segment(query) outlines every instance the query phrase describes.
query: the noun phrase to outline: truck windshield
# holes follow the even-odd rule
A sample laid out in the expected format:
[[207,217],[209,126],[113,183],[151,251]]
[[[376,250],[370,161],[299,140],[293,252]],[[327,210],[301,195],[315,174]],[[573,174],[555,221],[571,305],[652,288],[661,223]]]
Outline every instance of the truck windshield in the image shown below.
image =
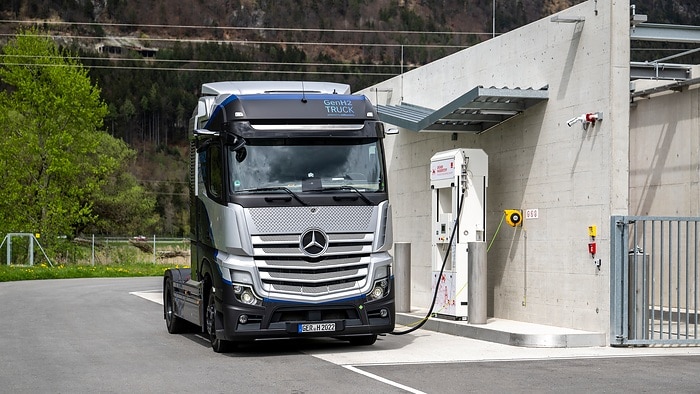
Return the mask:
[[318,191],[329,187],[350,193],[361,192],[385,192],[385,180],[381,146],[377,138],[363,139],[321,139],[317,140],[306,138],[304,139],[248,139],[246,145],[240,149],[229,148],[229,158],[230,190],[234,193],[270,191],[283,193],[285,188],[294,192]]

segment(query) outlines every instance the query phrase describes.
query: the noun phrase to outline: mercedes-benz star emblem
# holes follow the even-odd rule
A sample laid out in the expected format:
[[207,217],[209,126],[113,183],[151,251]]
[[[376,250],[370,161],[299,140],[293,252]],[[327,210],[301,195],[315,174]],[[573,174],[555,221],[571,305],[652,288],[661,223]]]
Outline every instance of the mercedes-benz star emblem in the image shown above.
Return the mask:
[[328,237],[322,230],[316,229],[309,229],[300,236],[300,250],[306,255],[310,257],[319,257],[325,252],[328,247]]

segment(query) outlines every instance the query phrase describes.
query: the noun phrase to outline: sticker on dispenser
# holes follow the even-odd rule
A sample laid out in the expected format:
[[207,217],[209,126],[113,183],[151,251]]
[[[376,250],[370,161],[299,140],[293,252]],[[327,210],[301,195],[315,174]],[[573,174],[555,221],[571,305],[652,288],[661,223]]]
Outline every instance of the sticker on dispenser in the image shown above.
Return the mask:
[[445,159],[443,160],[435,161],[431,161],[431,180],[436,180],[449,179],[454,177],[455,171],[455,159]]

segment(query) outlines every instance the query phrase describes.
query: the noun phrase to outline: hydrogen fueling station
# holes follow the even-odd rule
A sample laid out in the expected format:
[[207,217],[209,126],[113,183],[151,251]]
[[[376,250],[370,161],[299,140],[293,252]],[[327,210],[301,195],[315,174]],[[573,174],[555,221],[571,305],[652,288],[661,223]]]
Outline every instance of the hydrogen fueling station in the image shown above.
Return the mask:
[[[700,182],[698,149],[700,138],[697,104],[700,100],[700,65],[684,60],[700,46],[700,27],[647,23],[645,12],[627,1],[609,2],[590,0],[358,91],[372,100],[381,121],[400,132],[385,139],[389,193],[392,207],[397,295],[407,292],[407,303],[397,298],[397,323],[410,325],[428,315],[427,328],[510,344],[542,347],[668,345],[699,344],[697,291],[700,275],[698,235]],[[643,62],[631,60],[638,43],[663,42],[673,54]]]
[[485,228],[486,190],[488,186],[488,158],[485,152],[479,149],[455,149],[437,153],[431,158],[430,169],[431,206],[433,210],[432,233],[432,290],[436,295],[432,313],[457,320],[469,320],[470,313],[469,300],[472,290],[470,286],[481,286],[485,289],[486,282],[469,284],[470,264],[478,264],[470,256],[485,243]]

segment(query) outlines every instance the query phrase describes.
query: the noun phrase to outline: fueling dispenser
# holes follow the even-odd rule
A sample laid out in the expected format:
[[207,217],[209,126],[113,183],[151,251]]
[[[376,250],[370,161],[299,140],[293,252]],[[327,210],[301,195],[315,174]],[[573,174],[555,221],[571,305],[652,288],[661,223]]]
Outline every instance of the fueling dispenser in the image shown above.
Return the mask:
[[[432,291],[437,293],[433,310],[434,315],[460,320],[468,320],[468,242],[485,242],[486,192],[488,185],[488,157],[482,149],[455,149],[436,153],[431,157],[430,176],[432,211],[431,253],[432,257]],[[445,266],[442,271],[443,262]]]

